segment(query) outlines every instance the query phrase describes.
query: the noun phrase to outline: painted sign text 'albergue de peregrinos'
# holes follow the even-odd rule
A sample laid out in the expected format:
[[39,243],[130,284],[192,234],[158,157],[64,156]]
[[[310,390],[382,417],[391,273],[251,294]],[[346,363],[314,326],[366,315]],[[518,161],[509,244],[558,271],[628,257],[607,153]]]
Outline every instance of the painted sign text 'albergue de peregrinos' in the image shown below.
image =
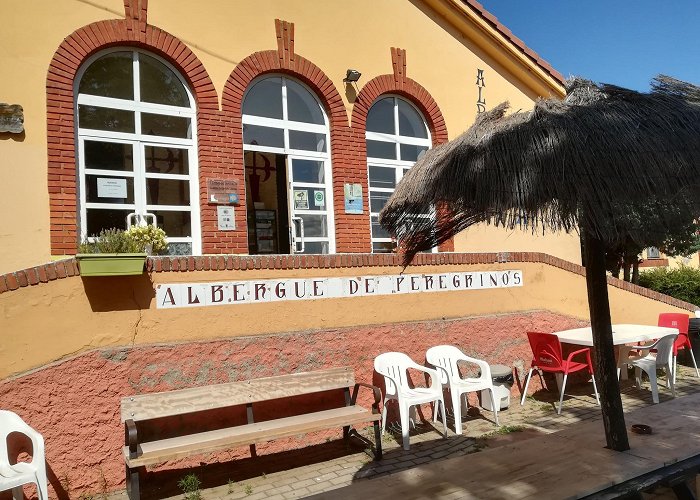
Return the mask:
[[159,284],[156,289],[157,308],[201,307],[206,306],[228,305],[295,300],[309,300],[414,293],[477,290],[523,286],[523,276],[520,270],[453,273],[385,275],[379,276],[291,278],[201,283]]

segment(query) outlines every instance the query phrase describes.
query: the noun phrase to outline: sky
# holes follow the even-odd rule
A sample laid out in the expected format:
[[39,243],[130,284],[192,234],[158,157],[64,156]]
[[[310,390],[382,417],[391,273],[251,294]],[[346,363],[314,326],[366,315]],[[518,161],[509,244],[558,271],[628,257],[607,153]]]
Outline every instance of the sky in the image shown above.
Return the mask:
[[652,78],[660,73],[700,85],[700,0],[479,0],[481,4],[528,46],[548,62],[565,77],[580,76],[598,82],[609,83],[646,92]]

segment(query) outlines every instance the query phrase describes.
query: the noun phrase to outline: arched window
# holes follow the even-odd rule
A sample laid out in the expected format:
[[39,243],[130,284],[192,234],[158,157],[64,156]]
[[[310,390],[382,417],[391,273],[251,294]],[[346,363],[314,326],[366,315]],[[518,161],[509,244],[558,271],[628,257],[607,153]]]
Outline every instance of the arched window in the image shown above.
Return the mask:
[[153,54],[131,49],[112,49],[93,56],[83,65],[76,78],[76,119],[78,134],[78,150],[80,225],[82,239],[98,234],[102,229],[126,227],[126,220],[154,222],[167,232],[171,254],[201,254],[196,137],[196,110],[193,97],[186,83],[171,65]]
[[393,252],[395,245],[390,236],[381,226],[378,221],[378,215],[395,189],[397,184],[424,151],[428,150],[432,144],[429,131],[424,118],[414,106],[400,97],[388,96],[379,99],[373,104],[368,113],[366,123],[366,139],[369,185],[369,193],[372,251],[376,253]]
[[242,107],[243,135],[247,197],[249,248],[250,254],[273,253],[296,253],[327,254],[335,251],[328,116],[317,98],[305,85],[284,76],[272,75],[254,81],[246,92]]

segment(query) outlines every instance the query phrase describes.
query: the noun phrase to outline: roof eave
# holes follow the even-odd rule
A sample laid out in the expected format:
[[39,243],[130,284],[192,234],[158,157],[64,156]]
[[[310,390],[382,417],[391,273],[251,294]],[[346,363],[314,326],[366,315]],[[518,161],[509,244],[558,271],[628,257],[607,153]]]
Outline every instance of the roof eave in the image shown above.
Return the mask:
[[423,1],[448,22],[465,35],[475,33],[478,39],[469,38],[491,57],[497,61],[516,76],[529,88],[538,95],[545,97],[558,97],[563,98],[566,94],[563,76],[537,54],[526,46],[521,40],[516,37],[490,13],[474,0],[425,0]]

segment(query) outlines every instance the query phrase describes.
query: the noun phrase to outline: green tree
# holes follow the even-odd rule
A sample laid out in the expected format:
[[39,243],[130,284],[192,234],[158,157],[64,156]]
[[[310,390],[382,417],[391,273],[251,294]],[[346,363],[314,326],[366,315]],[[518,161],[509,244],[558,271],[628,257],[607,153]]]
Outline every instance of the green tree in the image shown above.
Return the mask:
[[639,256],[645,248],[656,247],[665,254],[672,257],[689,255],[700,250],[700,225],[696,216],[697,207],[692,200],[692,195],[688,192],[681,192],[673,200],[653,199],[644,204],[626,207],[619,211],[625,214],[617,218],[614,223],[617,229],[634,228],[633,231],[619,231],[626,234],[624,240],[608,245],[606,252],[606,264],[608,271],[618,278],[622,269],[624,281],[639,282]]

